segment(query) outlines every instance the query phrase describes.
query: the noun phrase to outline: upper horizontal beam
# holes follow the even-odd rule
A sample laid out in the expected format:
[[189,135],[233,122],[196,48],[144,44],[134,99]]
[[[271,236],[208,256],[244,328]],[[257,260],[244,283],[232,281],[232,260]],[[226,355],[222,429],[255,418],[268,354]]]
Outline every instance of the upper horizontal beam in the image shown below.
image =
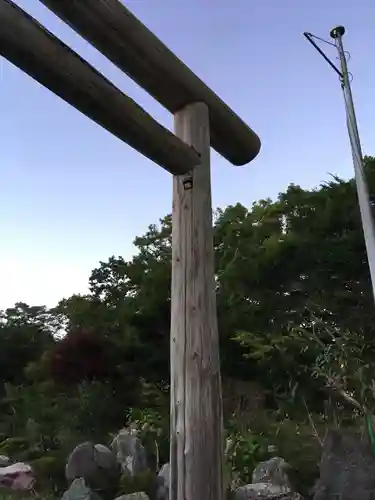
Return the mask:
[[186,173],[200,163],[198,154],[171,132],[162,126],[131,99],[124,94],[90,65],[20,8],[9,0],[0,0],[0,54],[33,78],[117,137],[171,173],[178,175]]
[[202,101],[208,105],[210,114],[211,145],[218,153],[235,165],[244,165],[257,156],[260,149],[260,141],[257,135],[212,91],[118,0],[39,0],[82,36],[172,113],[176,113],[190,103]]

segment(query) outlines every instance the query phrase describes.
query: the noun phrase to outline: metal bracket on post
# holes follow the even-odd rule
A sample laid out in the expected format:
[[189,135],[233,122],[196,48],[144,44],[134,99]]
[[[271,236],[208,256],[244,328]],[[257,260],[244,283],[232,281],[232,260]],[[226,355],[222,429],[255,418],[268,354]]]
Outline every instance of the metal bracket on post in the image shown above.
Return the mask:
[[193,187],[193,177],[194,176],[190,175],[184,178],[182,182],[183,184],[184,190],[191,190]]

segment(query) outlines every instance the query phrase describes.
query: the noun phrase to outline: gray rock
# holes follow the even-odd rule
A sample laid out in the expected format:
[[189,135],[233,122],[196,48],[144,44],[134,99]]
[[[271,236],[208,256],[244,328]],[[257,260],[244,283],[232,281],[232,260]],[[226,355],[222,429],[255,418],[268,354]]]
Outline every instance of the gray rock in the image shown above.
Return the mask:
[[235,500],[300,500],[301,496],[292,490],[290,482],[287,473],[291,466],[281,457],[274,457],[266,461],[259,463],[255,468],[252,475],[252,479],[253,483],[240,487],[235,490]]
[[116,457],[114,453],[107,447],[101,444],[95,444],[95,448],[98,453],[96,455],[96,461],[97,465],[101,468],[110,470],[118,468]]
[[290,482],[288,476],[288,471],[290,470],[290,466],[283,458],[279,457],[274,457],[264,462],[260,462],[255,468],[252,475],[252,483],[269,483],[290,489]]
[[367,441],[363,441],[354,435],[336,430],[330,430],[327,434],[324,441],[320,466],[320,476],[314,488],[314,500],[371,500],[375,498],[375,459],[371,447]]
[[9,465],[10,465],[10,459],[9,457],[4,455],[0,455],[0,467],[5,467]]
[[116,498],[115,500],[149,500],[149,498],[147,494],[143,492],[136,492],[134,493],[122,495]]
[[74,479],[69,488],[63,495],[62,500],[101,500],[101,497],[87,486],[83,477]]
[[117,463],[115,455],[106,447],[100,444],[96,445],[90,442],[86,442],[77,446],[68,457],[66,468],[66,478],[71,481],[77,478],[84,478],[87,486],[101,495],[105,499],[112,499],[116,492],[120,476],[120,468]]
[[35,483],[35,478],[33,470],[31,466],[25,463],[20,462],[15,464],[6,466],[4,467],[0,467],[0,488],[6,488],[14,490],[25,491],[23,492],[29,491],[32,489]]
[[93,443],[89,442],[85,442],[77,446],[71,453],[68,458],[65,471],[66,477],[68,481],[72,481],[76,478],[82,478],[86,479],[90,478],[95,474],[97,466],[95,460],[96,454],[96,450]]
[[111,475],[116,475],[118,468],[115,455],[106,447],[99,444],[95,445],[90,442],[86,442],[77,446],[71,453],[68,458],[66,466],[66,478],[70,481],[76,478],[83,478],[87,481],[89,481],[97,474],[100,469],[106,471]]
[[238,500],[301,500],[301,496],[297,493],[291,491],[276,485],[269,483],[254,483],[237,488],[235,492],[235,499]]
[[159,472],[156,479],[156,500],[168,500],[169,496],[170,478],[170,464],[166,462],[162,467]]
[[146,451],[139,438],[133,434],[131,429],[123,428],[113,440],[111,444],[111,448],[117,459],[117,461],[120,465],[122,472],[134,476],[138,474],[149,470]]

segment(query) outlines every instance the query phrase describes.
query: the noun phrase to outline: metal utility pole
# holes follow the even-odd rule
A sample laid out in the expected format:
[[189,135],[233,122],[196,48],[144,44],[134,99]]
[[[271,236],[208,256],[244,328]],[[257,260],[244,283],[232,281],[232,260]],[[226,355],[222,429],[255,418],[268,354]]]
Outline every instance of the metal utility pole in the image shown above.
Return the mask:
[[[334,42],[332,43],[308,33],[304,33],[304,35],[340,77],[340,81],[344,97],[348,131],[352,153],[359,204],[366,249],[370,271],[370,275],[374,299],[375,301],[375,229],[371,209],[370,199],[367,184],[363,167],[363,157],[352,95],[346,56],[343,45],[342,38],[345,33],[345,29],[342,25],[331,30],[330,35]],[[333,45],[337,49],[340,62],[340,70],[335,66],[316,43],[314,39]]]

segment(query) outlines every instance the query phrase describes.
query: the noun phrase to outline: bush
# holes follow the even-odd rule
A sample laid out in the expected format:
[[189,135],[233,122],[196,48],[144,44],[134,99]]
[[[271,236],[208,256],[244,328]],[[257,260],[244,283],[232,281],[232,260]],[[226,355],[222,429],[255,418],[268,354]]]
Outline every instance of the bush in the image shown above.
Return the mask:
[[135,476],[130,476],[127,474],[123,474],[120,480],[120,484],[118,494],[119,495],[129,494],[139,492],[145,492],[149,497],[152,500],[156,497],[156,478],[155,474],[150,471],[146,471]]
[[128,414],[128,419],[138,430],[138,435],[142,443],[146,450],[148,458],[148,462],[153,470],[156,472],[163,464],[169,461],[169,419],[153,409],[148,408],[146,409],[131,409]]
[[25,452],[29,448],[29,444],[26,438],[22,437],[11,437],[13,438],[8,438],[4,440],[0,444],[0,455],[5,455],[13,458],[13,457],[18,459],[19,455]]
[[34,469],[36,480],[35,490],[39,493],[46,493],[48,492],[61,493],[66,489],[65,466],[65,459],[64,459],[56,454],[56,456],[46,456],[30,461],[30,464]]
[[227,432],[227,444],[225,452],[225,459],[226,483],[230,486],[234,487],[243,484],[248,484],[252,482],[252,473],[256,465],[261,461],[268,458],[266,441],[263,436],[257,435],[250,431],[242,433],[236,429],[236,425],[232,423]]
[[[279,416],[274,412],[263,411],[254,421],[252,428],[247,431],[239,432],[235,421],[230,423],[227,434],[231,442],[226,454],[227,479],[229,483],[242,484],[251,483],[252,473],[257,464],[276,455],[282,457],[291,465],[290,478],[293,487],[302,494],[307,494],[313,486],[318,475],[318,464],[320,459],[321,447],[313,431],[309,422],[298,421]],[[269,451],[271,446],[275,446],[275,452]]]

